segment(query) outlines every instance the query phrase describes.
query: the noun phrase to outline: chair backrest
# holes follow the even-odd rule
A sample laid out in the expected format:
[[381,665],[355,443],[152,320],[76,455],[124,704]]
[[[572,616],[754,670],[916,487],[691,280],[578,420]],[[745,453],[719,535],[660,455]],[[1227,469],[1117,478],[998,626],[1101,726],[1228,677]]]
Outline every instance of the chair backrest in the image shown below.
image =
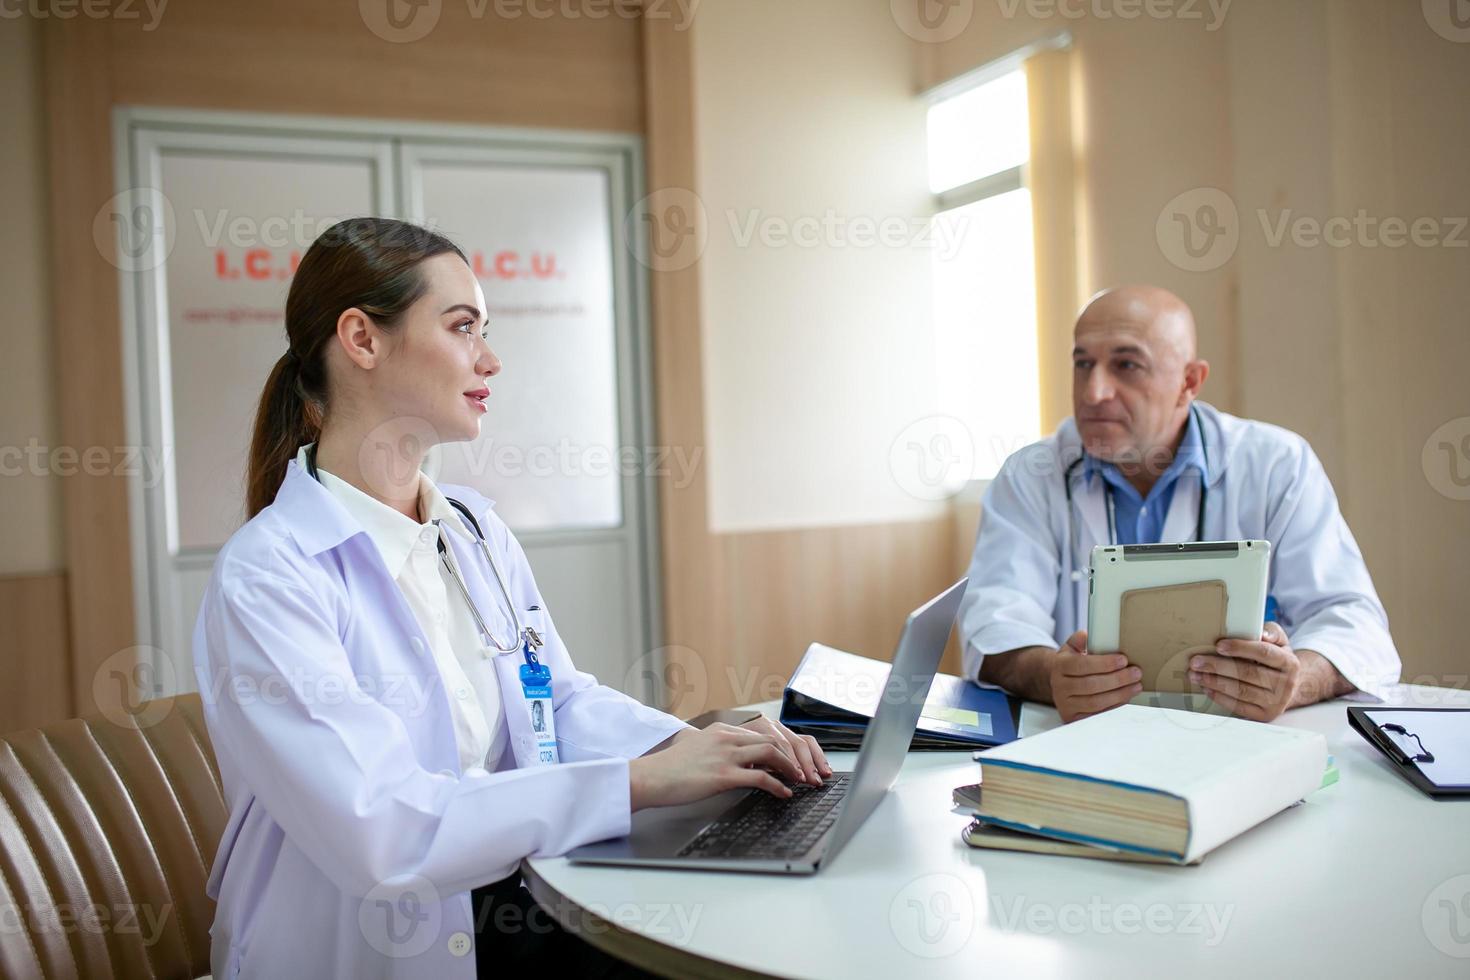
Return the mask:
[[0,977],[198,977],[209,973],[209,933],[215,906],[205,893],[205,885],[227,817],[218,770],[205,727],[199,694],[145,702],[134,715],[80,718],[0,738]]

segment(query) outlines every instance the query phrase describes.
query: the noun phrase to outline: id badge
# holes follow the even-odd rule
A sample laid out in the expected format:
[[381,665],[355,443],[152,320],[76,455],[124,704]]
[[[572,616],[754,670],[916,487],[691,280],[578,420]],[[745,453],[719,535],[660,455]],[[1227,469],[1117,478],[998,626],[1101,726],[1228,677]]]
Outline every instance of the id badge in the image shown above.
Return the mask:
[[522,767],[558,764],[559,758],[555,728],[551,671],[547,665],[539,662],[528,641],[523,651],[525,660],[519,667],[519,678],[523,695],[523,702],[529,719],[530,751],[525,753],[529,758],[517,761]]
[[[544,644],[536,628],[528,625],[522,635],[522,662],[518,662],[514,655],[490,656],[496,668],[516,767],[520,769],[556,764],[560,761],[555,728],[552,673],[549,667],[538,659],[535,651]],[[533,607],[526,611],[539,626],[538,607]]]

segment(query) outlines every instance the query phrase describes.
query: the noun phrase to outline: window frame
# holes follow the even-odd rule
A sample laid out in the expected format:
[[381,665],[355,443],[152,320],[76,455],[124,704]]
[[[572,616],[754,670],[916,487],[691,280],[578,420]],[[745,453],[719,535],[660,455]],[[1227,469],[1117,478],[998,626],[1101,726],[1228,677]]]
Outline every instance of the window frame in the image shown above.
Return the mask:
[[[930,107],[963,95],[1017,71],[1024,72],[1026,60],[1039,52],[1070,48],[1072,41],[1070,32],[1062,31],[1038,40],[1006,55],[926,90],[920,96]],[[934,216],[1028,186],[1029,152],[1027,162],[933,194]]]

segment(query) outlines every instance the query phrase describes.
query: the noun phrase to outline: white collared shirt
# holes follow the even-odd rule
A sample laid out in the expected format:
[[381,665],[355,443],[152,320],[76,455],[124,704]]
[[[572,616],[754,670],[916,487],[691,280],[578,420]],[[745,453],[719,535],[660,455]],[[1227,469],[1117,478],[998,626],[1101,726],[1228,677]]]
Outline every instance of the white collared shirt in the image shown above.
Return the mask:
[[[472,767],[495,768],[510,740],[503,713],[499,683],[493,661],[482,654],[483,642],[473,617],[455,582],[439,557],[438,542],[446,527],[473,543],[473,534],[434,483],[420,474],[420,511],[430,519],[422,525],[331,473],[318,468],[320,482],[366,530],[426,636],[448,698],[462,771]],[[297,462],[305,469],[308,445],[298,450]],[[450,562],[455,561],[453,548],[445,550]]]

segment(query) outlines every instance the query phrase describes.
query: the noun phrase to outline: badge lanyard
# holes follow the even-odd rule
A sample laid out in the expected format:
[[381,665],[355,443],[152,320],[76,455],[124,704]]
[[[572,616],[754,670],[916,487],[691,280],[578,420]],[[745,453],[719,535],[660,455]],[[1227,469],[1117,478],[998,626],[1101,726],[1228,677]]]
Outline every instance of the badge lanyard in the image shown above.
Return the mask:
[[519,678],[529,717],[535,745],[534,756],[523,761],[522,765],[550,765],[560,763],[555,728],[551,670],[547,665],[538,660],[535,650],[544,644],[534,628],[526,627],[524,633],[523,654],[524,662],[519,668]]

